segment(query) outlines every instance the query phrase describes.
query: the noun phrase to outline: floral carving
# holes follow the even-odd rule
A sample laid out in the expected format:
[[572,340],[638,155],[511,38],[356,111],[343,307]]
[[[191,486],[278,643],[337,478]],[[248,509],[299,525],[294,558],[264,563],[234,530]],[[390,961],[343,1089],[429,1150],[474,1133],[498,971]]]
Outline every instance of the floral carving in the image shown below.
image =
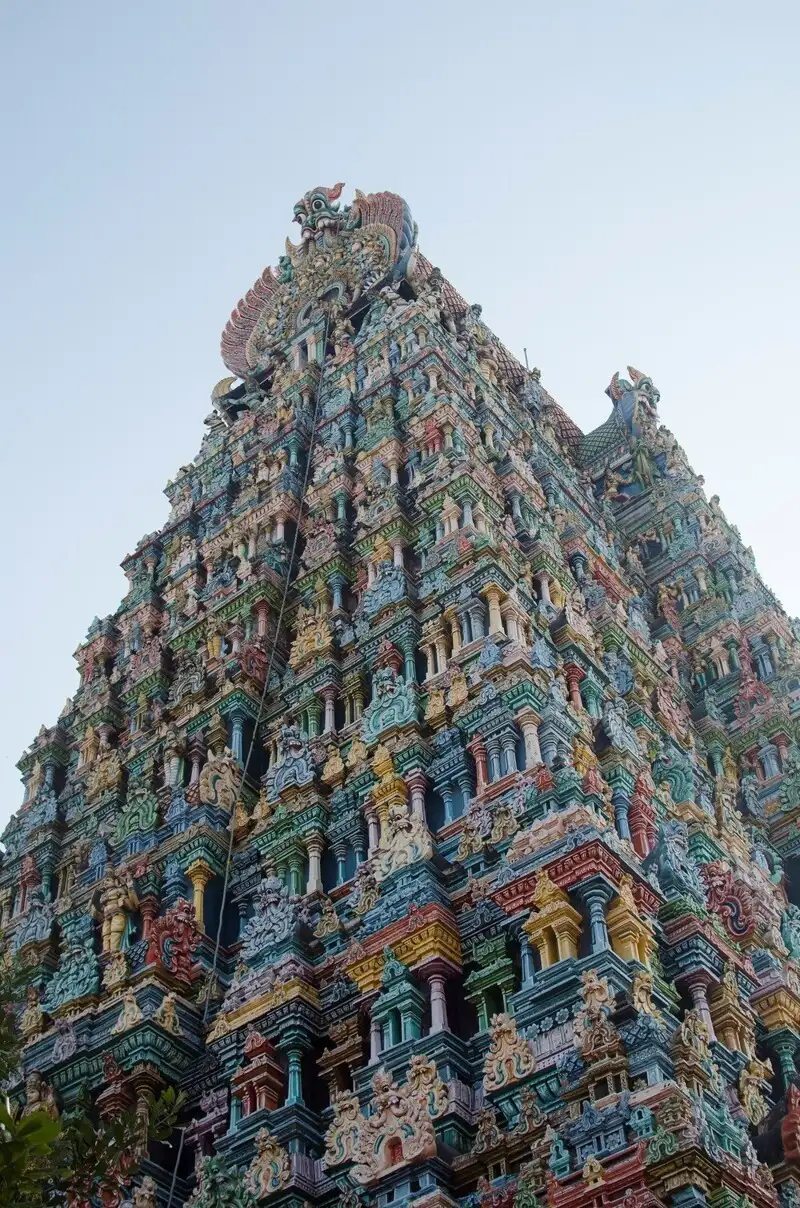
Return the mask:
[[233,808],[237,797],[241,773],[239,766],[229,749],[225,746],[219,756],[209,749],[207,760],[201,772],[199,782],[199,799],[202,804],[215,805],[229,813]]
[[291,787],[302,788],[311,783],[314,777],[314,766],[306,739],[301,736],[299,729],[296,725],[283,725],[278,742],[279,759],[277,763],[269,768],[266,775],[265,784],[268,801],[276,801],[283,791]]
[[292,1175],[292,1167],[289,1155],[278,1143],[267,1128],[262,1128],[256,1135],[256,1155],[244,1176],[245,1187],[254,1198],[258,1200],[284,1188],[290,1182]]
[[754,904],[751,890],[741,878],[735,876],[730,866],[724,861],[718,859],[702,865],[700,870],[705,884],[708,907],[719,916],[730,936],[737,941],[749,936],[755,929]]
[[278,877],[268,876],[261,880],[256,896],[256,912],[246,925],[243,935],[243,956],[248,957],[269,952],[293,934],[299,922],[299,914],[297,905],[289,899],[289,894],[285,885]]
[[416,719],[416,704],[413,688],[391,667],[381,667],[375,671],[373,679],[373,696],[363,715],[361,730],[361,738],[368,744],[377,740],[381,734],[390,729],[403,726]]
[[483,1066],[483,1087],[488,1092],[498,1090],[533,1073],[536,1067],[533,1051],[528,1041],[518,1035],[514,1018],[505,1012],[492,1016],[489,1029],[490,1039],[489,1049]]
[[162,916],[154,920],[151,929],[146,963],[159,963],[182,981],[191,981],[195,977],[198,966],[193,959],[193,955],[200,941],[195,922],[194,906],[182,897]]
[[387,1169],[436,1154],[436,1142],[432,1121],[446,1110],[448,1099],[446,1090],[437,1075],[435,1065],[418,1054],[411,1062],[408,1081],[399,1087],[383,1069],[377,1072],[372,1080],[373,1093],[368,1116],[360,1112],[356,1095],[344,1094],[333,1101],[334,1119],[326,1134],[325,1165],[330,1168],[346,1161],[354,1161],[350,1176],[364,1186],[376,1181]]

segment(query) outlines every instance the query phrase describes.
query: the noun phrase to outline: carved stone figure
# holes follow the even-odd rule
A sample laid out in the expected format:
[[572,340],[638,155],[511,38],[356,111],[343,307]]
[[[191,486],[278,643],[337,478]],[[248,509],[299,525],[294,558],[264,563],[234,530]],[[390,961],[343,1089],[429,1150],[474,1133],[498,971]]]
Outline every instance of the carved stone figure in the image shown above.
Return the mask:
[[361,727],[361,738],[368,744],[378,739],[382,733],[394,727],[402,726],[416,718],[416,704],[412,686],[408,684],[390,667],[381,667],[375,673],[373,679],[373,696],[363,715]]
[[241,773],[239,766],[229,749],[225,746],[219,756],[209,749],[207,760],[200,773],[199,786],[199,798],[201,803],[216,806],[228,812],[232,810],[236,801]]
[[258,1200],[284,1188],[291,1181],[292,1169],[289,1154],[280,1146],[267,1128],[262,1128],[256,1135],[256,1155],[245,1174],[245,1187]]
[[181,1027],[176,1008],[176,997],[174,992],[169,992],[165,996],[153,1016],[154,1020],[167,1031],[174,1035],[182,1035],[183,1031]]
[[277,876],[267,876],[261,880],[256,896],[256,911],[245,927],[243,933],[243,954],[247,957],[268,952],[293,935],[300,921],[297,905],[290,900],[287,888]]
[[486,1091],[494,1091],[523,1078],[535,1071],[535,1059],[530,1044],[518,1035],[514,1018],[506,1013],[501,1013],[492,1017],[490,1024],[490,1043],[483,1069],[483,1086]]
[[139,902],[132,878],[129,874],[124,881],[113,868],[109,868],[100,886],[100,906],[99,917],[102,922],[102,946],[105,953],[113,953],[119,950],[128,920],[128,912],[138,909]]
[[26,907],[22,920],[15,933],[13,942],[15,951],[22,949],[26,944],[43,942],[49,939],[54,920],[55,908],[53,903],[45,899],[44,893],[40,885],[35,885],[28,892]]
[[148,964],[157,962],[182,981],[193,981],[198,967],[192,957],[200,941],[195,921],[194,906],[185,899],[179,898],[163,915],[155,919],[151,927],[146,960]]
[[25,1080],[25,1104],[22,1112],[22,1116],[27,1116],[37,1111],[42,1111],[53,1117],[57,1117],[59,1113],[53,1089],[49,1083],[39,1071],[32,1071]]
[[302,788],[312,783],[314,776],[314,767],[307,740],[302,737],[298,727],[294,725],[284,725],[281,729],[278,745],[278,761],[268,769],[265,781],[267,797],[270,802],[277,800],[283,792],[289,788]]
[[137,1002],[134,990],[131,986],[125,992],[122,999],[122,1008],[116,1023],[111,1030],[113,1034],[118,1034],[128,1030],[144,1019],[143,1013]]
[[382,843],[374,857],[374,869],[375,879],[379,882],[392,873],[417,861],[428,859],[433,855],[433,846],[430,834],[423,820],[417,816],[409,814],[405,805],[400,803],[394,803],[389,808],[389,814]]

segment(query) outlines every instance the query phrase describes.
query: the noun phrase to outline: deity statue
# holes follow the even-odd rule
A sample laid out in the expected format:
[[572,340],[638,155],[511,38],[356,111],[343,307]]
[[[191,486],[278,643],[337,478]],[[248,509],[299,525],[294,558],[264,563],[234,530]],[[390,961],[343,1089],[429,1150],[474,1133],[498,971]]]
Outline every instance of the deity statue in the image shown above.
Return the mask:
[[682,1044],[696,1052],[700,1058],[704,1059],[708,1057],[710,1053],[709,1045],[710,1037],[709,1030],[705,1022],[695,1010],[688,1010],[680,1024],[678,1031]]
[[53,1088],[40,1072],[32,1071],[27,1077],[25,1083],[25,1091],[26,1101],[22,1113],[23,1117],[30,1115],[34,1112],[41,1111],[54,1118],[60,1114],[55,1099]]
[[100,885],[100,911],[93,910],[94,917],[102,921],[102,947],[104,953],[114,953],[119,951],[128,920],[128,913],[138,909],[139,902],[132,877],[128,873],[124,882],[113,867],[109,867]]
[[122,999],[122,1009],[117,1021],[111,1030],[113,1034],[118,1034],[128,1030],[144,1019],[143,1013],[137,1002],[133,988],[129,987],[125,992]]
[[207,760],[200,774],[199,787],[199,798],[201,803],[216,806],[228,812],[232,810],[236,800],[241,774],[240,766],[228,747],[224,747],[220,754],[216,754],[210,749],[207,754]]
[[28,986],[26,992],[26,1006],[19,1018],[19,1029],[23,1037],[29,1039],[40,1033],[44,1026],[44,1015],[39,1000],[39,996],[34,986]]
[[91,800],[108,791],[114,791],[120,787],[123,777],[123,769],[119,752],[111,746],[107,733],[103,730],[87,776],[86,789],[87,798]]
[[601,977],[595,969],[584,970],[581,979],[581,994],[586,1012],[591,1017],[601,1013],[605,1013],[610,1009],[612,1002],[607,978]]
[[183,1031],[180,1024],[176,1007],[176,996],[174,992],[169,992],[165,996],[153,1016],[155,1022],[159,1024],[167,1031],[174,1035],[182,1035]]
[[631,992],[631,1000],[635,1010],[641,1014],[649,1015],[658,1019],[662,1018],[652,999],[653,983],[653,975],[645,970],[639,970],[634,975]]

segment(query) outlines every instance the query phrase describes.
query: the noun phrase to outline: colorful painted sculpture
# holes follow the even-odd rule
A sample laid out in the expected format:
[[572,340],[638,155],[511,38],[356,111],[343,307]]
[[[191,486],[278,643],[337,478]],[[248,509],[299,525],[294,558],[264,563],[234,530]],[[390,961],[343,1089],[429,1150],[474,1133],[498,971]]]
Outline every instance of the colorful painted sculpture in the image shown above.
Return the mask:
[[214,388],[200,452],[166,487],[170,516],[123,561],[129,591],[114,615],[93,621],[77,653],[81,684],[54,725],[41,731],[19,762],[26,797],[3,835],[0,906],[3,945],[28,960],[31,987],[17,1014],[25,1058],[7,1093],[22,1107],[68,1110],[86,1083],[103,1112],[172,1084],[186,1093],[182,1140],[152,1150],[129,1193],[132,1205],[484,1208],[775,1208],[800,1202],[800,742],[800,631],[759,577],[750,552],[658,417],[659,391],[639,370],[611,378],[612,415],[586,435],[419,250],[408,205],[393,193],[359,194],[346,206],[342,186],[312,188],[294,207],[302,236],[237,304],[221,340],[228,375]]

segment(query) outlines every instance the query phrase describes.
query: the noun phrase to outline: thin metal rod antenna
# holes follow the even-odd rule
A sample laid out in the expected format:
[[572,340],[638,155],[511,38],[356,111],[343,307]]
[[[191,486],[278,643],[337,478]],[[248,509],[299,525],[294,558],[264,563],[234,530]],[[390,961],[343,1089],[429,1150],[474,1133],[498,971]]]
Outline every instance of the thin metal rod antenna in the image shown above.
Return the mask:
[[526,368],[529,372],[529,363],[528,359],[527,348],[524,346],[523,350]]
[[171,1208],[177,1179],[179,1165],[184,1145],[185,1135],[185,1127],[180,1130],[180,1137],[169,1193],[167,1204],[167,1208]]
[[[330,316],[326,314],[322,367],[315,393],[315,401],[308,452],[298,507],[298,515],[290,555],[287,563],[280,606],[275,626],[270,654],[255,722],[235,801],[231,810],[229,824],[229,840],[212,965],[207,984],[202,1024],[207,1022],[209,1008],[219,955],[224,911],[228,891],[235,831],[236,808],[239,804],[254,749],[275,657],[277,645],[291,581],[290,577],[300,533],[300,524],[310,473],[317,432],[320,400],[325,369],[330,321]],[[177,1174],[185,1139],[185,1125],[181,1131],[167,1204],[167,1208],[171,1208],[177,1179]]]
[[[221,934],[232,861],[232,851],[234,842],[236,809],[241,799],[242,792],[254,749],[274,661],[280,629],[290,586],[290,576],[300,533],[300,522],[310,471],[316,436],[320,397],[325,365],[324,358],[315,396],[315,404],[312,422],[312,428],[298,508],[298,514],[291,551],[286,570],[280,607],[273,636],[273,641],[256,719],[235,801],[231,811],[229,825],[229,841],[211,972],[207,984],[206,1000],[204,1005],[203,1024],[207,1022],[213,983],[215,977],[221,942]],[[329,316],[326,314],[325,333],[323,347],[323,358],[326,354],[329,329]]]

